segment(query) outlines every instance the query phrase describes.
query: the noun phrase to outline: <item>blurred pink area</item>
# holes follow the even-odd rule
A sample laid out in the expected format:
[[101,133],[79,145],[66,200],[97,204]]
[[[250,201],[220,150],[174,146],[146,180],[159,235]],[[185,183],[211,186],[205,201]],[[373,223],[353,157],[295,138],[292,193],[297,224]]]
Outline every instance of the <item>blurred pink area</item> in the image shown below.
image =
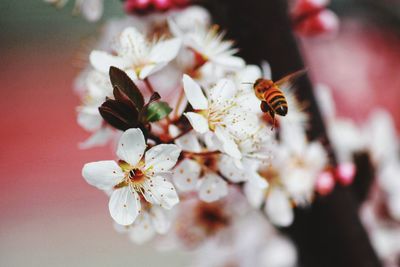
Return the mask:
[[342,20],[340,33],[336,38],[323,40],[313,39],[303,39],[302,43],[305,56],[314,83],[324,83],[332,88],[339,116],[348,116],[359,122],[366,118],[371,110],[377,106],[387,109],[395,118],[397,128],[400,129],[400,112],[399,108],[400,90],[400,77],[399,73],[400,67],[400,38],[390,31],[353,20]]
[[157,257],[151,257],[154,253],[148,246],[136,247],[126,237],[115,232],[108,211],[108,197],[86,183],[81,176],[81,168],[86,162],[113,158],[113,150],[109,147],[99,149],[79,150],[77,144],[89,136],[76,125],[75,107],[80,103],[72,91],[72,84],[78,70],[71,67],[74,50],[71,45],[67,46],[53,44],[53,47],[31,44],[27,46],[20,44],[1,54],[3,67],[0,72],[1,86],[0,95],[4,113],[0,118],[2,129],[0,133],[1,145],[0,160],[1,194],[0,211],[1,216],[0,239],[0,266],[133,266],[157,266],[157,261],[165,261],[165,266],[174,266],[182,260],[174,254],[157,254]]

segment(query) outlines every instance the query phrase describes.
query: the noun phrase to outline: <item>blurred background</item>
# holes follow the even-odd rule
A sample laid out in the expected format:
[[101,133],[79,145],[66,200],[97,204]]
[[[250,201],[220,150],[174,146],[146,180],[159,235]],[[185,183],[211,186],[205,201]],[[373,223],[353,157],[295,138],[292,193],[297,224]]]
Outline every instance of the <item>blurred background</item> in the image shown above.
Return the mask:
[[[0,83],[0,102],[4,111],[0,119],[1,128],[0,171],[0,266],[157,266],[161,263],[165,266],[187,266],[188,256],[172,253],[155,253],[150,246],[134,246],[126,237],[115,232],[107,208],[108,198],[86,183],[81,176],[82,165],[86,162],[110,158],[110,149],[106,147],[101,149],[79,150],[78,143],[89,137],[76,123],[75,107],[80,103],[72,89],[74,80],[85,63],[85,54],[91,41],[107,18],[123,16],[120,1],[114,0],[105,1],[105,16],[97,23],[90,23],[81,18],[71,16],[72,0],[64,9],[58,10],[40,0],[21,1],[1,0],[0,5]],[[332,88],[338,108],[339,115],[349,116],[360,122],[367,116],[372,108],[379,106],[387,108],[393,114],[398,130],[400,126],[399,100],[400,96],[400,37],[400,10],[398,1],[343,1],[333,1],[332,9],[341,17],[341,26],[337,36],[329,39],[303,38],[300,42],[314,82],[327,84]]]

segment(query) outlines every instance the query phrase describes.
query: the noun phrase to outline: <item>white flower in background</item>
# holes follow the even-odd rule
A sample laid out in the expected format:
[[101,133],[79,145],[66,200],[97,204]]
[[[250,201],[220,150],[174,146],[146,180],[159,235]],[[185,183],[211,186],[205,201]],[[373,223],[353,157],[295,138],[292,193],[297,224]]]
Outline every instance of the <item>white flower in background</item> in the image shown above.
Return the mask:
[[264,211],[273,224],[281,226],[289,226],[293,221],[294,217],[292,208],[293,204],[298,205],[303,205],[310,202],[314,193],[314,187],[318,175],[324,168],[327,162],[327,156],[321,144],[316,142],[307,143],[304,131],[301,127],[285,127],[283,123],[280,134],[281,140],[280,144],[275,147],[272,163],[261,169],[260,173],[269,183],[269,187],[265,189],[255,186],[250,183],[246,183],[244,187],[244,191],[251,205],[255,207],[260,207],[265,201]]
[[143,210],[138,216],[134,223],[130,225],[125,226],[123,225],[115,224],[115,228],[118,232],[123,233],[128,235],[131,241],[137,244],[142,244],[149,241],[154,238],[158,234],[163,235],[167,233],[171,226],[171,217],[168,211],[159,207],[159,206],[152,205],[148,208]]
[[90,61],[94,68],[104,73],[108,73],[110,66],[114,66],[123,70],[134,80],[142,80],[165,67],[168,63],[176,57],[181,47],[181,41],[177,38],[166,40],[159,40],[155,42],[149,42],[143,34],[133,27],[128,27],[121,34],[118,42],[115,48],[116,55],[110,54],[106,52],[94,50],[90,55]]
[[274,230],[272,226],[257,212],[248,212],[243,216],[233,218],[232,227],[229,228],[224,238],[216,239],[218,238],[211,239],[195,251],[192,267],[201,267],[205,266],[222,267],[226,266],[249,267],[257,266],[258,267],[292,267],[296,266],[297,260],[297,253],[294,244],[288,239]]
[[328,162],[327,154],[320,142],[308,142],[303,129],[296,130],[292,127],[285,129],[285,124],[281,123],[281,133],[280,131],[281,142],[277,152],[275,152],[276,157],[284,160],[279,163],[278,168],[282,171],[283,183],[291,196],[297,204],[301,204],[303,201],[307,202],[311,201],[312,196],[314,192],[314,186],[318,175],[325,167]]
[[110,197],[109,206],[110,213],[113,219],[119,224],[124,225],[128,225],[133,223],[141,211],[141,197],[151,204],[158,205],[166,209],[170,209],[180,201],[173,185],[166,179],[168,172],[173,168],[177,161],[181,150],[176,145],[164,144],[158,145],[153,147],[145,153],[146,145],[143,133],[138,129],[129,129],[122,134],[116,152],[121,161],[101,161],[85,164],[82,171],[82,175],[88,183],[98,188],[107,192],[112,192]]
[[178,12],[173,12],[170,17],[174,24],[173,26],[177,26],[180,32],[186,33],[192,31],[197,27],[208,28],[211,22],[211,17],[209,13],[205,8],[198,6],[188,6],[188,7]]
[[[73,11],[76,15],[81,13],[84,17],[86,19],[91,22],[96,21],[100,19],[103,13],[103,0],[76,0],[75,2],[75,6]],[[43,0],[46,2],[54,5],[60,8],[64,6],[68,1],[69,0]]]
[[326,125],[329,138],[338,160],[341,163],[352,162],[353,158],[353,153],[365,149],[366,141],[361,130],[351,119],[345,118],[340,118],[336,116],[336,109],[330,88],[324,85],[318,85],[315,90],[318,102],[325,120]]
[[93,70],[85,76],[85,91],[82,98],[82,105],[77,108],[78,113],[77,120],[78,124],[85,130],[93,133],[94,134],[78,146],[83,149],[89,148],[106,144],[113,135],[112,129],[106,126],[103,119],[100,114],[98,108],[106,99],[106,97],[112,97],[112,86],[108,77],[101,73]]
[[185,46],[192,50],[205,64],[210,64],[223,67],[227,69],[232,69],[237,70],[244,67],[245,63],[243,59],[234,55],[239,50],[232,48],[233,42],[231,41],[223,40],[225,34],[221,33],[218,33],[218,27],[215,26],[210,28],[199,25],[192,31],[188,31],[187,29],[183,29],[172,19],[169,20],[170,29],[173,35],[182,39]]
[[363,130],[367,141],[367,146],[371,154],[372,158],[376,163],[383,164],[387,161],[395,157],[398,157],[399,153],[400,144],[397,133],[395,124],[393,119],[391,115],[387,111],[380,109],[375,109],[371,114],[365,125]]
[[203,149],[195,133],[192,131],[176,139],[175,142],[184,152],[189,152],[193,153],[191,157],[184,158],[173,170],[173,175],[174,183],[180,192],[186,192],[197,191],[200,199],[206,202],[211,202],[216,201],[224,197],[228,194],[228,185],[226,181],[216,173],[218,166],[218,162],[220,158],[219,154],[208,153],[200,154],[203,152],[207,152],[207,150]]
[[235,141],[246,138],[256,131],[258,127],[258,118],[253,114],[245,111],[236,100],[235,96],[237,89],[232,81],[225,79],[220,80],[215,86],[206,92],[207,96],[206,98],[199,85],[188,76],[184,75],[183,80],[183,84],[186,96],[195,111],[185,113],[195,131],[201,134],[213,132],[221,143],[222,148],[224,152],[237,159],[241,159],[241,153]]

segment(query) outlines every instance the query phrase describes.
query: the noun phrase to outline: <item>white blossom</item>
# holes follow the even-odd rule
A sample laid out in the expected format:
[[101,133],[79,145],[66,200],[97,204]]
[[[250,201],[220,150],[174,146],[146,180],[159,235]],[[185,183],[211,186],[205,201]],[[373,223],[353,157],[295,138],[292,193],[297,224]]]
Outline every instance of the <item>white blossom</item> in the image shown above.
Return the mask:
[[166,178],[166,173],[175,165],[180,153],[180,149],[175,145],[162,144],[153,147],[145,153],[146,145],[144,137],[142,133],[139,129],[128,129],[121,137],[118,146],[117,155],[120,159],[120,162],[110,161],[101,161],[89,163],[83,167],[82,174],[86,181],[90,184],[104,191],[112,191],[110,198],[109,205],[110,213],[112,217],[118,224],[125,225],[132,224],[140,213],[141,207],[140,199],[142,197],[148,202],[155,205],[159,205],[166,209],[170,209],[180,201],[174,187]]
[[201,134],[205,134],[209,132],[213,133],[221,143],[223,151],[233,157],[240,159],[242,155],[241,154],[236,141],[246,138],[257,130],[258,123],[258,119],[254,114],[245,112],[246,110],[242,108],[235,98],[237,89],[232,81],[227,79],[222,79],[212,88],[206,92],[207,98],[198,84],[192,80],[189,76],[185,75],[183,79],[184,88],[186,96],[195,111],[185,113],[195,131]]
[[90,55],[90,61],[94,68],[104,73],[108,73],[110,66],[114,66],[123,70],[134,80],[142,80],[165,67],[168,63],[176,57],[180,49],[181,41],[177,38],[165,40],[159,40],[155,42],[148,41],[145,36],[133,27],[127,27],[121,34],[115,49],[116,55],[110,54],[106,52],[94,50]]

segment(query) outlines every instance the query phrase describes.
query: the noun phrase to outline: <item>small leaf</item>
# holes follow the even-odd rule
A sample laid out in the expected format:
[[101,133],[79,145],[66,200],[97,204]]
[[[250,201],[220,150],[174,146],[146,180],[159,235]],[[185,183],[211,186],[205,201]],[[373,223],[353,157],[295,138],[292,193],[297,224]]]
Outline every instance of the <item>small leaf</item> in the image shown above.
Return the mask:
[[126,130],[130,128],[134,128],[138,126],[139,115],[136,108],[131,102],[125,103],[115,100],[110,99],[105,102],[99,107],[99,111],[104,120],[112,126],[120,130]]
[[144,105],[144,99],[142,94],[139,89],[135,84],[128,76],[125,72],[115,67],[111,66],[109,72],[110,79],[112,84],[114,88],[116,87],[124,93],[136,106],[138,110],[142,109]]
[[166,117],[172,110],[172,108],[165,102],[153,102],[148,105],[144,111],[144,117],[147,122],[153,122],[158,121]]

